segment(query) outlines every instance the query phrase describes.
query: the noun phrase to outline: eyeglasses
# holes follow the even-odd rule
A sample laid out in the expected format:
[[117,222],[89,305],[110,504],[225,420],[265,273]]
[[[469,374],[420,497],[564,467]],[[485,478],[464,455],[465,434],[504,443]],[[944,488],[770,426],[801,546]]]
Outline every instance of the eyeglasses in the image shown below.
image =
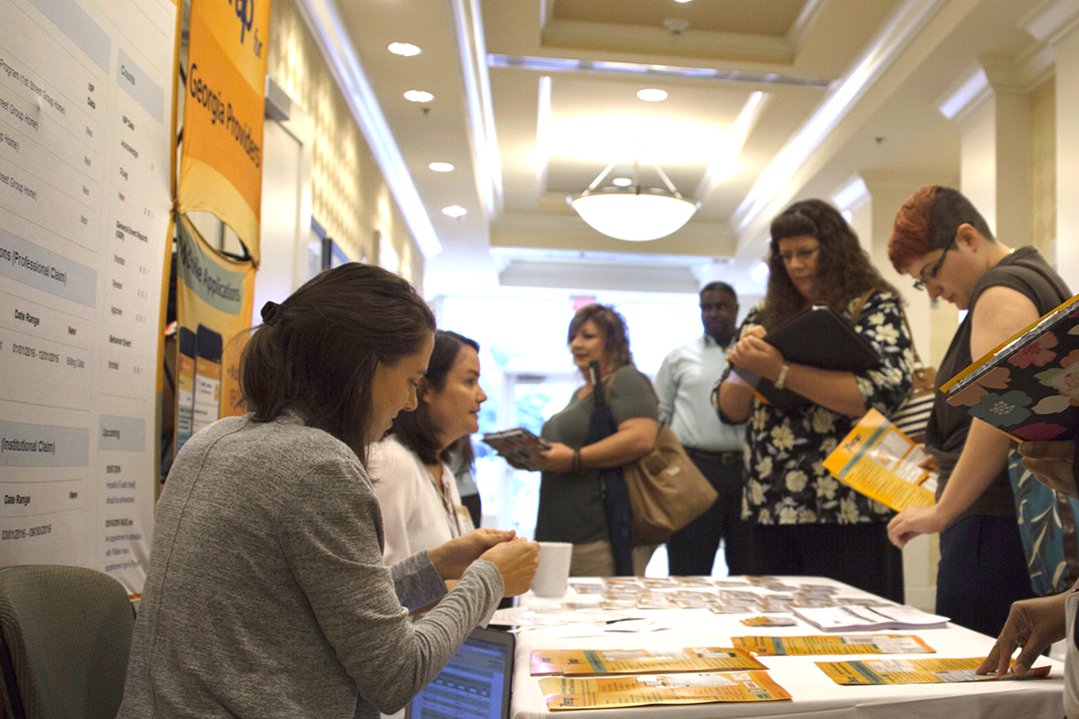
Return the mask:
[[801,261],[806,261],[815,254],[819,249],[819,244],[818,246],[802,248],[795,251],[782,252],[778,253],[780,257],[785,264],[789,264],[796,258]]
[[941,255],[938,259],[927,271],[923,268],[920,278],[913,283],[914,288],[920,291],[924,291],[927,282],[936,279],[939,272],[942,267],[948,252],[954,243],[957,235],[946,244]]

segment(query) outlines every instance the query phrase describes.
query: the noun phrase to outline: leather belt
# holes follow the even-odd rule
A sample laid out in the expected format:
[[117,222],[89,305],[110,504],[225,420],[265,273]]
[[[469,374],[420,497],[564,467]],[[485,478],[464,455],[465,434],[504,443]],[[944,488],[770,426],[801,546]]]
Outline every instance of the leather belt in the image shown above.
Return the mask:
[[697,457],[701,459],[723,465],[741,465],[743,462],[743,454],[741,451],[733,452],[714,452],[685,447],[686,453],[692,457]]

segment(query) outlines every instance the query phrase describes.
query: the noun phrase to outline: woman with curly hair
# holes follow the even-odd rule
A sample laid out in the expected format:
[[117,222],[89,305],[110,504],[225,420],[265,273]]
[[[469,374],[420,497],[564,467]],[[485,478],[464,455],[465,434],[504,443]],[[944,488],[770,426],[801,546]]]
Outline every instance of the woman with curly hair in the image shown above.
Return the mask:
[[[911,388],[913,356],[910,336],[904,325],[899,293],[882,278],[858,243],[858,238],[835,208],[814,198],[791,205],[772,221],[767,294],[746,316],[728,361],[799,395],[808,402],[786,411],[761,400],[737,374],[728,369],[712,397],[723,422],[746,423],[745,481],[742,516],[754,527],[750,565],[753,573],[826,576],[899,601],[903,599],[902,556],[888,541],[887,531],[890,509],[837,482],[821,464],[869,407],[890,415],[903,401]],[[827,304],[854,321],[854,329],[874,346],[882,358],[879,367],[863,372],[840,372],[787,362],[777,349],[763,340],[767,331],[813,304]]]

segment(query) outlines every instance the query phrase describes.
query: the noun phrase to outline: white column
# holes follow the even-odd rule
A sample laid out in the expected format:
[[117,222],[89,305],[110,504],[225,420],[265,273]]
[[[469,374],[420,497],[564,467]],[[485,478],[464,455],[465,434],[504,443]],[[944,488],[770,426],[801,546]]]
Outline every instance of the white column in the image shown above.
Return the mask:
[[961,133],[960,191],[970,199],[986,219],[995,236],[1010,247],[1031,245],[1031,144],[1029,96],[1017,69],[1009,64],[983,59],[980,63],[989,81],[990,90],[983,99],[966,109],[958,117]]
[[1056,144],[1057,190],[1057,230],[1055,267],[1074,292],[1079,292],[1079,29],[1074,29],[1055,43],[1056,57]]

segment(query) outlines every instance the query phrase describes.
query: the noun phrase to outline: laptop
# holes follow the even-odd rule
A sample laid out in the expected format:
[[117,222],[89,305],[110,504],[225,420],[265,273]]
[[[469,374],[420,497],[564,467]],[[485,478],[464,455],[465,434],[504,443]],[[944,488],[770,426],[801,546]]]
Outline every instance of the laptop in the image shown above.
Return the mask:
[[507,632],[477,627],[470,634],[439,675],[412,700],[406,713],[406,719],[510,719],[510,699],[513,671],[515,636]]

